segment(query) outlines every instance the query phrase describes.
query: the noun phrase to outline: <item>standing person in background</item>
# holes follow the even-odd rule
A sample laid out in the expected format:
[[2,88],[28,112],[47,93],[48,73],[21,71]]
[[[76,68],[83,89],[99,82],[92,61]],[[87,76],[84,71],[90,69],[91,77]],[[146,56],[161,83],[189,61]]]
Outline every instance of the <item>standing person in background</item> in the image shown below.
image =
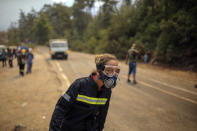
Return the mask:
[[19,65],[19,60],[21,53],[21,48],[19,46],[16,50],[17,63],[18,67]]
[[29,48],[29,51],[27,57],[27,73],[26,71],[27,75],[29,73],[31,73],[32,66],[33,62],[34,56],[32,53],[32,48]]
[[144,63],[147,63],[148,61],[148,54],[146,52],[144,55]]
[[9,67],[12,68],[13,66],[13,53],[11,49],[8,49],[8,55]]
[[134,43],[130,49],[129,49],[127,54],[126,57],[126,63],[127,65],[129,60],[129,69],[127,82],[130,83],[131,82],[130,78],[131,72],[133,75],[133,84],[137,84],[136,79],[136,69],[137,63],[136,65],[137,59],[137,55],[138,57],[139,52],[136,48],[136,44]]
[[13,51],[13,55],[16,59],[17,55],[16,52],[16,48],[14,48]]
[[19,72],[21,76],[24,76],[24,71],[26,60],[26,53],[25,55],[26,51],[25,49],[22,49],[20,53],[19,52],[18,60],[19,68]]
[[2,65],[3,67],[7,66],[6,59],[6,53],[4,48],[2,51],[1,57],[2,61]]
[[148,56],[148,62],[150,62],[152,58],[152,53],[150,49],[148,49],[148,54],[147,52]]
[[103,129],[109,106],[112,90],[116,85],[118,76],[120,69],[118,65],[118,61],[115,56],[108,54],[104,54],[95,56],[95,62],[97,70],[88,76],[90,77],[85,77],[77,79],[69,88],[65,94],[61,96],[57,103],[51,119],[49,131],[102,131]]

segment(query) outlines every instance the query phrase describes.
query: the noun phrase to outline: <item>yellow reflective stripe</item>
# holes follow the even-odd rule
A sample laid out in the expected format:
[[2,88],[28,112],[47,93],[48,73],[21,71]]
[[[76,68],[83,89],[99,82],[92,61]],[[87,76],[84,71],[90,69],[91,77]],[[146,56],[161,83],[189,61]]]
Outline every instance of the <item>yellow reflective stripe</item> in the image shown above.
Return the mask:
[[91,102],[87,100],[77,98],[78,101],[84,102],[90,104],[103,105],[107,104],[106,103],[106,102],[101,103],[95,102]]
[[107,98],[98,98],[90,97],[83,95],[78,94],[77,99],[76,100],[90,104],[103,105],[105,105],[107,100]]
[[78,94],[78,97],[81,97],[92,100],[100,100],[107,101],[107,98],[98,98],[90,97],[83,95]]

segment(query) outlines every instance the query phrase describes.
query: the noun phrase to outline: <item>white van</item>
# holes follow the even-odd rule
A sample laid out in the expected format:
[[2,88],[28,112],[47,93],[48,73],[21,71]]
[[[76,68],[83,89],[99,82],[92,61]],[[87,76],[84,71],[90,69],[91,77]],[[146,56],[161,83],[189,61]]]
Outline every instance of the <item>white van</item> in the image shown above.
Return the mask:
[[63,39],[53,39],[49,41],[50,47],[50,51],[51,59],[58,58],[62,58],[67,59],[68,57],[69,50],[68,49],[68,44],[67,40]]

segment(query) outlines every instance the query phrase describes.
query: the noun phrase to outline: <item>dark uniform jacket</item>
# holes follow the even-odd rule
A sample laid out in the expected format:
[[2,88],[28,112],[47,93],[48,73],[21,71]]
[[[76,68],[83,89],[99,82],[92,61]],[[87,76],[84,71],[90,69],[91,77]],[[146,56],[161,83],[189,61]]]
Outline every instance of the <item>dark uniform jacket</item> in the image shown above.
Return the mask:
[[111,89],[103,87],[101,91],[98,90],[98,87],[94,80],[92,74],[88,77],[78,79],[71,85],[66,93],[62,96],[61,96],[56,105],[50,124],[50,131],[101,131],[103,130],[105,121],[109,105],[110,98],[111,96]]
[[26,55],[22,54],[19,54],[18,59],[18,64],[25,64],[26,60]]

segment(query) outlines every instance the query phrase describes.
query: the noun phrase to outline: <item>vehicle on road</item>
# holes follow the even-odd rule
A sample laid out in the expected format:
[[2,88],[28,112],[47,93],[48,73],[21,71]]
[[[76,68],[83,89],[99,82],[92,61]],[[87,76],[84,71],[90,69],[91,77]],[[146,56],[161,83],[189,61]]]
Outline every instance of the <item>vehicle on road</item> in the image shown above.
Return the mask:
[[0,45],[0,62],[2,60],[1,55],[4,48],[5,51],[7,47],[4,45]]
[[51,39],[49,42],[50,46],[49,44],[51,59],[60,58],[67,59],[68,57],[69,50],[68,49],[68,44],[67,40],[63,39]]

